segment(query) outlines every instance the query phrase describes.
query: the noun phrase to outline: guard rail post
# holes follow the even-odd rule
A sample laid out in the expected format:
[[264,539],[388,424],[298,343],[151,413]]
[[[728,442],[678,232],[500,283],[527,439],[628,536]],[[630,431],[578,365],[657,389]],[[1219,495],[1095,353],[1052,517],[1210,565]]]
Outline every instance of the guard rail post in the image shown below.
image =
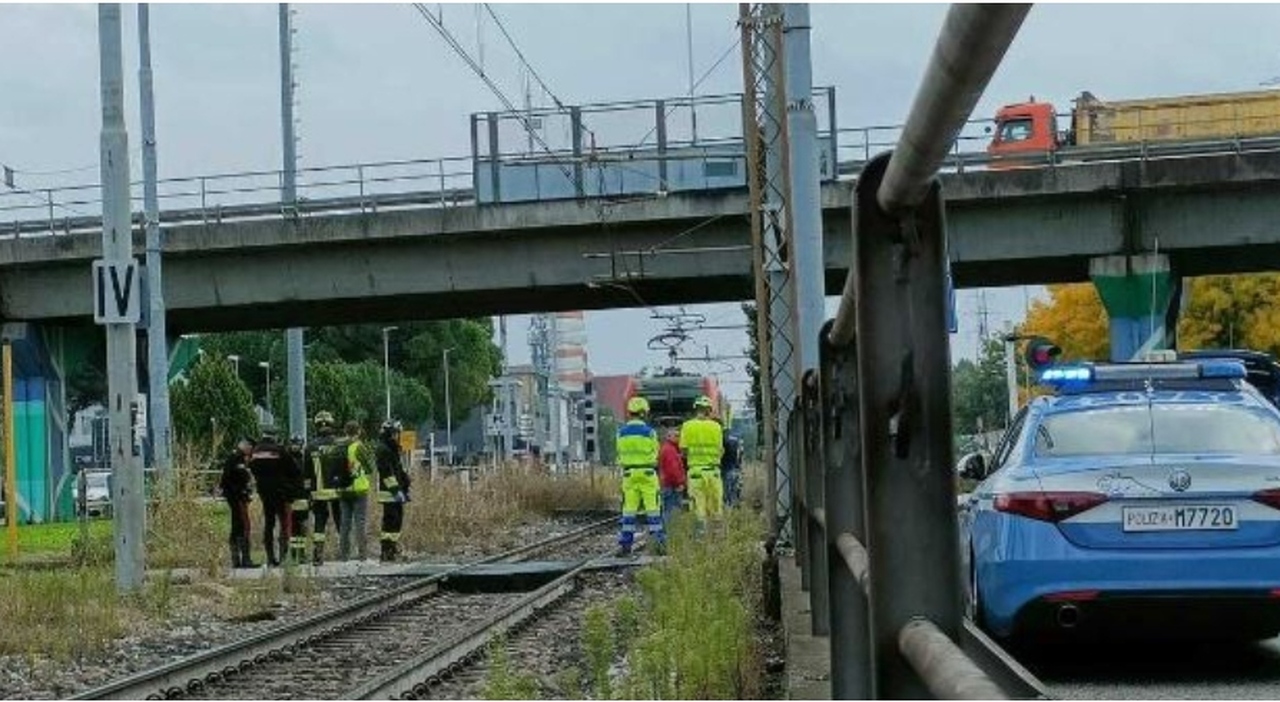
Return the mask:
[[802,420],[799,434],[792,435],[802,447],[802,460],[793,472],[801,477],[802,483],[796,491],[807,505],[807,509],[796,512],[801,527],[797,532],[797,544],[804,544],[810,580],[809,597],[812,633],[816,636],[828,636],[830,628],[829,592],[827,587],[828,569],[826,545],[824,492],[823,487],[824,461],[822,435],[821,389],[818,372],[811,368],[802,377],[800,403]]
[[56,234],[53,191],[51,189],[46,190],[47,198],[48,214],[49,232],[51,236]]
[[493,112],[487,112],[486,117],[488,132],[489,164],[492,194],[492,203],[502,203],[499,158],[499,134],[498,115]]
[[667,143],[666,109],[664,100],[658,99],[655,104],[655,119],[656,147],[657,151],[659,187],[664,191],[669,191],[668,182]]
[[572,138],[573,166],[573,184],[576,198],[581,199],[585,197],[585,190],[583,166],[583,156],[581,107],[576,106],[570,106],[570,117]]
[[[807,534],[807,517],[813,506],[806,501],[805,480],[806,457],[804,447],[800,441],[792,441],[787,446],[789,464],[792,468],[793,491],[792,496],[792,532],[795,536],[794,554],[801,576],[801,590],[810,594],[812,599],[811,584],[811,575],[812,554],[808,547]],[[788,436],[797,437],[802,436],[804,421],[801,405],[798,401],[787,418]]]
[[865,539],[859,409],[857,390],[857,352],[854,343],[834,344],[830,336],[836,322],[828,319],[821,331],[819,368],[822,411],[824,518],[821,529],[828,570],[826,583],[830,613],[829,637],[832,699],[869,699],[874,697],[870,618],[866,593],[851,570],[846,566],[837,544],[837,535],[848,534],[860,540]]

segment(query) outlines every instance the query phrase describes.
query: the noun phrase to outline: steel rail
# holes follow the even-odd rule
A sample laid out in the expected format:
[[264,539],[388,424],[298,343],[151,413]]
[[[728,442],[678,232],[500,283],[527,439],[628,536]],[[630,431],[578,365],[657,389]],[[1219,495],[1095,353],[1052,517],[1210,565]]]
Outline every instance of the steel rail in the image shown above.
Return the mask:
[[497,636],[519,626],[576,589],[578,575],[607,552],[578,562],[570,571],[491,616],[476,627],[410,659],[372,680],[342,695],[340,699],[417,699],[426,697],[430,686],[481,655],[485,646]]
[[437,593],[440,582],[480,565],[508,561],[547,547],[571,543],[599,530],[616,524],[616,516],[591,523],[567,533],[515,548],[419,579],[385,592],[358,599],[329,611],[167,664],[147,670],[81,693],[69,699],[160,699],[178,697],[190,692],[197,692],[206,680],[213,681],[258,663],[278,657],[292,648],[306,645],[385,613]]

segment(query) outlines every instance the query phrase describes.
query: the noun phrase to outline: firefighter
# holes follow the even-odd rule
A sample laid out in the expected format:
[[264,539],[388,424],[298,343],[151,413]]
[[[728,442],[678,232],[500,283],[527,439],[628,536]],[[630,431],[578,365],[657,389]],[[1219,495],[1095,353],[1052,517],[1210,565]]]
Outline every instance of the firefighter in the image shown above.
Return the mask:
[[349,559],[351,551],[352,531],[354,531],[358,560],[363,561],[367,556],[368,494],[371,486],[370,475],[376,471],[373,454],[362,440],[359,422],[348,421],[345,426],[345,436],[343,440],[346,450],[345,474],[342,481],[343,486],[339,493],[339,503],[341,510],[339,560],[345,561]]
[[723,485],[720,472],[721,459],[723,452],[723,433],[720,424],[711,418],[712,406],[710,398],[704,395],[697,398],[694,405],[696,416],[684,422],[681,428],[679,446],[684,453],[688,470],[688,492],[693,503],[694,511],[701,524],[709,517],[719,517],[723,510]]
[[324,564],[327,525],[331,517],[336,531],[340,533],[341,519],[338,502],[339,492],[346,473],[346,446],[335,434],[335,419],[329,411],[320,411],[315,415],[314,422],[317,435],[306,448],[305,459],[310,479],[312,510],[314,520],[312,534],[312,563],[317,566]]
[[655,542],[655,551],[661,553],[666,545],[659,501],[659,481],[657,473],[659,446],[657,432],[645,421],[650,407],[643,397],[632,397],[627,404],[628,421],[618,428],[616,446],[617,458],[622,470],[623,503],[619,539],[619,555],[631,554],[638,513],[644,510],[649,537]]
[[252,476],[247,465],[254,444],[247,437],[239,441],[236,448],[224,461],[219,486],[221,492],[229,507],[231,520],[229,541],[233,568],[254,568],[259,565],[252,562],[250,554],[250,522],[248,505],[252,498]]
[[311,489],[311,482],[305,461],[305,440],[300,436],[295,435],[289,440],[288,451],[300,470],[286,487],[290,502],[291,516],[289,550],[290,561],[295,564],[300,564],[306,561],[307,541],[307,523],[311,508],[309,497]]
[[398,544],[403,523],[404,506],[409,500],[410,477],[404,468],[401,459],[400,434],[402,425],[397,421],[387,421],[382,426],[376,453],[376,460],[379,478],[378,500],[382,508],[382,516],[380,540],[382,562],[395,562],[398,554]]
[[[248,465],[255,481],[263,512],[263,541],[269,565],[275,567],[287,556],[292,545],[292,502],[296,484],[301,478],[301,468],[285,446],[279,444],[277,431],[272,425],[262,428],[262,438],[253,448]],[[277,552],[276,525],[278,520],[280,528]]]

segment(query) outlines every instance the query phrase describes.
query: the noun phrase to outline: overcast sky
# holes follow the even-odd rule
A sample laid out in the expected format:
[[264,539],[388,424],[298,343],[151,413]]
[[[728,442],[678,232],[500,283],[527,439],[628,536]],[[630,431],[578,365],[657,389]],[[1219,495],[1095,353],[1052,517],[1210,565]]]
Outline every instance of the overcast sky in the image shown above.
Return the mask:
[[[300,156],[303,167],[468,154],[470,112],[502,109],[498,100],[409,5],[296,5]],[[1034,8],[974,115],[989,116],[998,105],[1035,96],[1064,108],[1084,89],[1104,99],[1251,89],[1280,74],[1280,5],[1091,5],[1041,4]],[[278,30],[276,5],[165,5],[152,7],[152,21],[160,178],[280,167]],[[19,186],[30,188],[97,182],[100,118],[96,9],[91,5],[0,5],[0,162],[16,170]],[[531,64],[560,99],[569,104],[680,95],[688,89],[685,4],[654,5],[497,5],[493,6]],[[841,5],[813,5],[813,72],[816,85],[836,85],[839,122],[843,127],[902,122],[944,15],[946,5]],[[645,345],[663,326],[644,310],[587,313],[591,368],[598,373],[625,373],[664,360]],[[444,22],[508,95],[518,100],[523,93],[522,67],[493,22],[473,5],[444,5]],[[692,8],[694,72],[700,75],[736,41],[736,4],[700,4]],[[125,7],[126,99],[135,178],[139,175],[136,8]],[[1021,315],[1025,299],[1040,291],[1017,288],[986,295],[992,327]],[[953,354],[972,355],[977,325],[977,294],[966,291],[959,295],[961,333],[954,338]],[[742,66],[736,50],[699,88],[698,93],[739,92]],[[701,332],[694,343],[736,355],[745,345],[744,331]],[[688,308],[706,313],[713,324],[737,324],[742,318],[735,305]],[[513,323],[512,359],[527,360],[524,318]],[[744,378],[739,360],[728,378]],[[733,384],[730,395],[742,396],[744,385]]]

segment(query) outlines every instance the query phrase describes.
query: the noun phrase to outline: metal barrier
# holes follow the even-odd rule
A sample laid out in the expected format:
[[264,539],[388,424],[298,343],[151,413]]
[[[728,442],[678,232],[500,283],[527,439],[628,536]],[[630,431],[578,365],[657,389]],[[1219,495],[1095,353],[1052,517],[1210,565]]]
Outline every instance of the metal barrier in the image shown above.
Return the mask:
[[830,637],[833,699],[920,698],[996,699],[1046,697],[1043,686],[963,618],[961,573],[952,457],[945,277],[945,218],[938,174],[956,137],[1030,7],[1026,5],[953,5],[896,148],[865,163],[854,190],[853,223],[854,256],[837,316],[822,328],[819,368],[805,373],[797,406],[788,418],[794,488],[792,515],[802,587],[809,590],[813,632]]

